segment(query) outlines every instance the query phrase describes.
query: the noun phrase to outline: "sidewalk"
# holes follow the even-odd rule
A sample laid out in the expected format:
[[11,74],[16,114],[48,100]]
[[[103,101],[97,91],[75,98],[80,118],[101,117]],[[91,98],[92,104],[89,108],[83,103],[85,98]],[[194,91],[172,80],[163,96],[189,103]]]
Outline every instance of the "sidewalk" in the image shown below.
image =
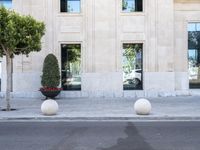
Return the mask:
[[[128,98],[87,98],[79,98],[59,99],[55,100],[59,103],[59,110],[57,115],[53,116],[43,116],[40,110],[40,107],[43,101],[40,99],[12,99],[11,102],[12,108],[16,108],[16,111],[6,112],[0,111],[0,121],[17,120],[42,120],[77,121],[86,121],[84,120],[92,121],[99,120],[97,121],[112,120],[118,121],[120,120],[129,121],[133,120],[137,121],[146,120],[144,121],[159,120],[167,120],[190,121],[196,121],[196,120],[200,121],[200,97],[187,96],[185,97],[169,97],[149,98],[152,105],[152,111],[150,115],[146,116],[139,116],[135,114],[133,107],[136,99]],[[1,109],[5,107],[5,100],[0,98],[0,105]]]

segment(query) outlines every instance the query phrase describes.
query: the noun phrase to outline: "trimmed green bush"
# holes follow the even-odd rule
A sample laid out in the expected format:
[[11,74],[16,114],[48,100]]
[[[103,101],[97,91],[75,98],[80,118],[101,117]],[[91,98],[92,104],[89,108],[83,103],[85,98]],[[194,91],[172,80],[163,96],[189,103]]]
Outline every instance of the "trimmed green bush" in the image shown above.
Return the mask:
[[60,82],[60,73],[59,68],[58,61],[55,55],[53,54],[48,54],[45,59],[43,65],[43,69],[42,71],[43,73],[41,77],[42,78],[41,83],[43,87],[49,87],[54,88],[58,86],[59,86]]

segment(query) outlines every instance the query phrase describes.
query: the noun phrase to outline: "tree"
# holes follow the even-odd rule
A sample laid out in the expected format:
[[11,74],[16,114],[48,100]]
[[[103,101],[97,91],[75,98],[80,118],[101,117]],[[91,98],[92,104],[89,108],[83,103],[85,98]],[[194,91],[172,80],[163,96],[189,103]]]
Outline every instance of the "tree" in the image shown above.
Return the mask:
[[41,83],[43,87],[53,88],[57,88],[55,87],[59,86],[60,82],[60,73],[59,68],[58,61],[55,55],[51,54],[48,54],[45,59],[44,62],[43,67],[43,71]]
[[7,10],[5,7],[1,6],[0,9],[0,57],[5,56],[6,58],[6,70],[7,78],[6,85],[7,83],[6,89],[6,93],[5,98],[7,102],[7,111],[10,111],[11,106],[10,105],[10,97],[12,81],[12,59],[13,59],[15,55],[23,54],[28,55],[30,52],[35,51],[40,51],[41,49],[41,39],[45,32],[45,26],[43,22],[39,22],[34,19],[33,17],[29,16],[23,16],[11,10]]

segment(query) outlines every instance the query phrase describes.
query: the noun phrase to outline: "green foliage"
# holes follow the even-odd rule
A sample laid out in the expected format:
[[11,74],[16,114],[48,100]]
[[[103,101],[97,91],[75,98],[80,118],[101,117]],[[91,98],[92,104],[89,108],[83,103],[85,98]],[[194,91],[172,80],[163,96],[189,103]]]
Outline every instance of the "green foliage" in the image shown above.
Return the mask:
[[45,26],[43,22],[39,22],[34,19],[33,17],[29,16],[23,16],[13,11],[9,10],[2,6],[0,6],[0,56],[7,55],[9,55],[9,57],[14,57],[14,55],[24,54],[28,55],[30,52],[35,51],[39,51],[41,48],[41,39],[45,32]]
[[60,75],[58,61],[55,55],[51,54],[48,54],[45,59],[44,61],[43,68],[43,73],[41,83],[43,87],[50,87],[52,88],[57,87],[60,83]]

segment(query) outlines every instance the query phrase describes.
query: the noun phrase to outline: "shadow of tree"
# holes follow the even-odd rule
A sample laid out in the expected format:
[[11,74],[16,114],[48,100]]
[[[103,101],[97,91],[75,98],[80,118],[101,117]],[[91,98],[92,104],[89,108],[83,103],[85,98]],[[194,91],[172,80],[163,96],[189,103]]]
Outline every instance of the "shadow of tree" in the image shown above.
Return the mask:
[[145,140],[139,133],[137,129],[134,125],[135,124],[129,123],[128,124],[124,131],[126,133],[127,137],[127,138],[124,139],[120,138],[117,140],[117,144],[111,147],[107,148],[98,148],[98,150],[153,150],[153,149]]

